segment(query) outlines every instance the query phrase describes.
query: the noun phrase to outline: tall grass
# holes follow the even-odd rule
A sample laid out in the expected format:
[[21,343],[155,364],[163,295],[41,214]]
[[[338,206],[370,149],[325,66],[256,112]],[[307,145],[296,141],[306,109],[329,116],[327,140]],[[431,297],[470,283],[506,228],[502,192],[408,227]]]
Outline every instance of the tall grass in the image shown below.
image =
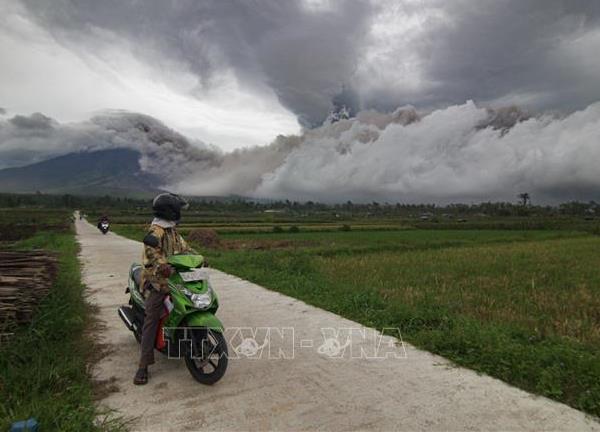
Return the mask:
[[551,239],[510,243],[472,244],[459,247],[441,247],[433,241],[431,248],[362,254],[315,254],[312,250],[288,251],[222,252],[209,257],[214,266],[370,326],[378,328],[398,327],[406,339],[418,346],[442,355],[460,364],[491,375],[530,391],[547,396],[593,414],[600,415],[600,264],[600,238],[588,236],[569,239]]
[[[379,328],[398,327],[406,339],[418,346],[442,355],[461,365],[486,373],[527,390],[552,398],[600,417],[600,238],[580,231],[560,230],[515,230],[512,225],[508,231],[495,229],[320,232],[241,234],[222,235],[222,239],[264,241],[285,239],[299,246],[282,250],[202,250],[213,266],[367,325]],[[140,238],[140,232],[129,225],[115,228],[125,235]]]
[[89,310],[84,300],[77,254],[78,249],[73,233],[42,232],[21,243],[20,248],[41,248],[57,252],[59,256],[59,268],[58,277],[48,295],[42,302],[29,325],[15,330],[15,334],[0,347],[0,430],[7,430],[12,421],[34,417],[40,422],[42,431],[73,431],[117,429],[121,426],[115,422],[99,425],[94,423],[97,412],[93,400],[93,390],[86,364],[93,348],[85,335]]

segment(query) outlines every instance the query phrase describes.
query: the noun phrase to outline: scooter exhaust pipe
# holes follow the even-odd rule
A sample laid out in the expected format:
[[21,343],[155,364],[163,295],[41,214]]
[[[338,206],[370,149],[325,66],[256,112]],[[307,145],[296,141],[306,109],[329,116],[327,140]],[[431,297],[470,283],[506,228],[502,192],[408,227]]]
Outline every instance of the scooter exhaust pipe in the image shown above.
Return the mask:
[[134,331],[132,312],[131,308],[124,306],[123,306],[118,309],[118,313],[120,317],[130,331]]

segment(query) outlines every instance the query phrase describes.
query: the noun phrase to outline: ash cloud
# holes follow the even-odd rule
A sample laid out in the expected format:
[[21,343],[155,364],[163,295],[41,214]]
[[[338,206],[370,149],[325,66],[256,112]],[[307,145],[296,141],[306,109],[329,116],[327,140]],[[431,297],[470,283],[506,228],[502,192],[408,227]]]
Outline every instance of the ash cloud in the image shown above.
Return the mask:
[[593,104],[585,109],[561,118],[546,116],[519,119],[509,128],[504,121],[497,123],[497,113],[469,102],[428,113],[408,122],[391,122],[378,126],[355,119],[348,120],[337,138],[331,139],[329,134],[332,127],[342,129],[342,125],[335,124],[311,132],[302,146],[294,150],[279,169],[263,177],[263,181],[255,193],[260,196],[293,197],[306,200],[342,201],[341,197],[358,201],[385,200],[393,202],[434,202],[438,203],[501,200],[513,201],[518,192],[527,191],[543,202],[573,199],[597,199],[600,194],[600,175],[595,166],[600,154],[600,149],[596,144],[600,138],[600,104]]
[[350,199],[359,202],[381,201],[418,203],[427,202],[443,203],[497,200],[514,201],[517,193],[527,191],[539,202],[549,203],[577,199],[600,199],[600,174],[596,166],[600,156],[600,103],[593,104],[584,109],[562,117],[544,115],[533,117],[515,107],[495,110],[469,102],[421,114],[411,107],[401,108],[392,113],[380,113],[372,110],[360,112],[356,117],[326,124],[294,137],[281,137],[272,145],[224,156],[223,162],[171,186],[184,193],[205,195],[231,193],[255,197],[340,202]]
[[86,152],[116,148],[124,148],[136,150],[141,153],[140,164],[145,171],[158,174],[167,181],[176,181],[192,173],[188,169],[200,169],[220,163],[223,154],[218,148],[207,145],[197,140],[190,140],[152,117],[141,114],[117,111],[111,111],[96,116],[85,122],[62,124],[40,113],[34,113],[30,115],[18,115],[5,120],[0,120],[0,151],[2,168],[29,164],[73,152]]
[[[51,4],[22,0],[27,17],[48,31],[60,44],[84,58],[110,55],[112,46],[127,47],[119,52],[130,53],[154,68],[167,85],[181,85],[196,98],[210,100],[212,90],[233,83],[252,89],[252,94],[276,94],[283,105],[293,111],[308,129],[298,136],[280,136],[271,144],[226,153],[197,140],[190,140],[150,117],[128,112],[109,112],[81,123],[61,124],[41,114],[0,118],[0,163],[4,166],[23,164],[74,151],[122,147],[140,150],[143,169],[160,174],[170,188],[189,194],[210,195],[231,193],[258,197],[332,201],[373,199],[409,202],[513,199],[516,193],[526,191],[543,200],[595,198],[600,182],[597,171],[600,112],[600,56],[600,2],[580,0],[443,1],[439,0],[260,1],[182,0],[177,2],[120,0],[59,0]],[[197,79],[193,87],[171,78],[179,72]],[[324,122],[331,109],[346,110]],[[554,112],[550,115],[530,115],[535,112]]]
[[358,0],[331,2],[330,7],[314,11],[301,0],[286,1],[264,0],[258,2],[213,0],[200,2],[191,0],[174,3],[157,0],[144,2],[112,0],[100,3],[92,0],[76,1],[65,0],[49,4],[25,0],[29,13],[64,44],[87,52],[100,51],[103,44],[125,43],[136,47],[135,52],[147,62],[163,69],[174,67],[196,74],[198,82],[192,93],[201,98],[220,83],[220,76],[232,70],[240,81],[260,92],[273,91],[284,106],[296,113],[300,122],[306,126],[320,125],[332,106],[332,98],[342,91],[343,84],[350,79],[364,35],[368,30],[373,7],[370,3]]
[[23,0],[29,14],[65,45],[93,56],[107,45],[128,44],[139,57],[163,72],[167,82],[172,67],[194,74],[198,81],[192,93],[200,99],[220,83],[220,77],[231,72],[245,85],[259,92],[274,92],[283,105],[295,113],[303,125],[312,127],[322,123],[330,109],[341,103],[348,105],[352,113],[371,108],[385,111],[407,103],[423,109],[439,108],[472,99],[481,103],[494,103],[498,106],[516,104],[532,109],[550,109],[568,112],[583,108],[600,99],[597,77],[600,69],[600,2],[584,0],[484,0],[480,1],[404,0],[295,1],[264,0],[251,2],[222,0],[165,2],[156,0],[141,3],[132,0],[78,1],[63,0],[46,4],[31,0]]
[[17,115],[7,121],[20,130],[45,130],[52,129],[56,123],[51,118],[44,115],[40,113],[34,113],[29,116]]
[[527,102],[538,108],[580,109],[600,99],[600,87],[594,83],[589,73],[590,66],[600,72],[600,61],[590,62],[593,48],[600,49],[600,3],[583,0],[515,0],[501,1],[486,0],[475,2],[433,2],[443,9],[447,19],[424,31],[430,42],[420,50],[431,59],[426,66],[426,75],[430,81],[437,83],[432,88],[437,103],[457,103],[469,98],[484,101],[513,97],[517,102]]
[[149,116],[124,112],[110,112],[77,124],[61,124],[40,114],[0,120],[0,154],[2,162],[11,159],[14,165],[32,155],[39,159],[75,151],[90,151],[111,148],[127,148],[139,151],[142,169],[164,178],[165,188],[189,195],[241,195],[250,197],[337,202],[347,201],[432,202],[439,203],[501,200],[514,201],[518,192],[528,192],[539,202],[600,198],[600,171],[596,168],[600,155],[600,102],[563,117],[545,115],[532,116],[514,107],[495,110],[470,102],[424,113],[407,106],[390,113],[381,113],[374,110],[362,111],[352,118],[327,123],[296,136],[281,136],[268,146],[243,149],[227,153],[198,141],[190,140]]

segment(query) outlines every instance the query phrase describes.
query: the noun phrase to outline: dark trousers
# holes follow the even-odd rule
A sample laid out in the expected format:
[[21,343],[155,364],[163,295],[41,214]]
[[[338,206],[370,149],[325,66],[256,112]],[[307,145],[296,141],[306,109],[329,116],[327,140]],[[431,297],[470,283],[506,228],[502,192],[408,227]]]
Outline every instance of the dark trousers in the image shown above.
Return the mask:
[[145,301],[145,317],[142,331],[141,350],[141,355],[139,365],[140,368],[144,368],[154,363],[154,350],[158,325],[164,308],[163,303],[165,296],[166,295],[150,288],[148,296]]

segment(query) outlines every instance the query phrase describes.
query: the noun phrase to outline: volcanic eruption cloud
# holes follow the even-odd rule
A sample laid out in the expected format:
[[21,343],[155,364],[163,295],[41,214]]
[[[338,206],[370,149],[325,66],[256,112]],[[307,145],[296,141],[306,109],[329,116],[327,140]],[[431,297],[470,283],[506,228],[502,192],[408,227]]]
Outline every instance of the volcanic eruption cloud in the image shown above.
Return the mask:
[[33,151],[42,140],[48,151],[56,154],[74,151],[91,151],[112,148],[130,148],[140,152],[142,170],[161,175],[167,189],[190,195],[221,195],[234,194],[251,197],[323,201],[327,202],[383,200],[394,202],[462,202],[474,200],[513,200],[518,192],[527,191],[547,202],[585,197],[600,187],[600,173],[597,162],[600,158],[600,103],[592,104],[585,109],[560,118],[549,116],[531,117],[516,108],[493,111],[469,102],[423,114],[407,107],[385,114],[374,111],[362,111],[352,118],[326,123],[297,136],[281,136],[267,146],[224,152],[215,147],[187,138],[146,115],[113,111],[81,123],[63,125],[38,113],[29,117],[17,116],[0,123],[0,134],[3,150]]
[[[468,103],[435,111],[421,117],[412,109],[399,109],[392,114],[382,114],[372,111],[359,113],[358,117],[327,124],[298,136],[279,137],[270,145],[223,154],[209,148],[198,150],[198,146],[184,145],[185,140],[161,137],[163,145],[149,132],[143,142],[158,143],[144,146],[142,159],[148,169],[164,170],[165,178],[174,172],[182,174],[167,187],[186,194],[203,195],[237,194],[246,196],[333,202],[348,199],[363,201],[375,199],[405,202],[442,202],[476,200],[512,200],[521,191],[527,191],[547,200],[579,199],[600,188],[600,102],[562,118],[543,117],[524,119],[513,124],[494,123],[495,113]],[[172,152],[177,147],[181,153]],[[173,166],[163,164],[168,160]]]
[[7,59],[0,73],[0,155],[0,168],[17,166],[76,151],[125,148],[138,150],[142,169],[159,175],[167,189],[190,195],[237,195],[260,198],[325,201],[462,202],[516,199],[517,194],[527,192],[539,203],[600,198],[600,1],[582,0],[290,0],[120,1],[66,0],[47,2],[20,0],[1,5],[4,19],[0,26],[0,53]]

